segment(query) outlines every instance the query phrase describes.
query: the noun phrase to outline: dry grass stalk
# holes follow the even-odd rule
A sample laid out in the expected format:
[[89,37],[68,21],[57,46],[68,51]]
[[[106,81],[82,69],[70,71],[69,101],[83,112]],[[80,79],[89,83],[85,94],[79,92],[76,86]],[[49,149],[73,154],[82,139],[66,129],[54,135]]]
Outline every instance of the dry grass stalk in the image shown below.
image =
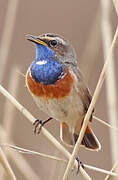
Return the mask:
[[[111,101],[114,101],[114,105],[116,105],[116,87],[115,83],[116,83],[115,78],[114,71],[114,67],[113,65],[115,64],[111,64],[112,70],[112,74],[109,69],[109,79],[111,75],[111,78],[114,78],[109,80],[114,81],[114,83],[110,84],[113,85],[112,90],[109,86],[108,83],[107,83],[109,90],[110,93],[110,89],[113,93],[112,94],[113,96],[113,100]],[[117,145],[116,140],[117,142],[117,137],[115,135],[117,134],[112,133],[114,134],[111,134],[113,142],[115,143],[111,144],[113,145],[113,150],[115,147],[115,152],[113,152],[113,155],[115,161],[118,156],[117,153]],[[111,170],[111,172],[118,172],[118,163],[117,161]],[[117,16],[118,14],[118,0],[113,0],[113,3],[116,10]],[[115,111],[115,124],[117,124],[117,111],[116,107],[118,106],[114,106],[116,113]],[[106,176],[105,180],[110,180],[111,178],[111,176],[109,175],[107,176]],[[111,112],[110,115],[111,117],[113,113],[114,115],[114,112],[109,111]],[[111,103],[109,98],[109,105],[110,107],[110,103]],[[113,117],[111,122],[113,125],[112,121],[113,121]],[[115,90],[115,95],[114,93]],[[114,141],[115,138],[115,142]],[[116,177],[115,179],[117,179]]]
[[[116,162],[111,170],[111,172],[113,172],[118,173],[118,162]],[[107,175],[105,179],[103,180],[110,180],[112,176],[111,175]]]
[[117,16],[118,14],[118,0],[113,0],[113,3],[116,10]]
[[[1,147],[5,148],[5,147],[9,148],[13,148],[12,149],[17,151],[21,153],[27,154],[41,156],[39,157],[47,158],[58,161],[59,163],[59,161],[67,164],[68,161],[64,159],[61,159],[57,157],[41,153],[27,149],[22,148],[17,146],[5,143],[3,143],[2,142]],[[84,163],[84,167],[89,169],[92,170],[103,173],[104,174],[110,175],[113,176],[117,176],[118,178],[118,174],[116,173],[112,173],[114,172],[109,171],[99,168],[95,167],[85,164]]]
[[[15,110],[14,106],[11,106],[11,103],[8,101],[6,101],[4,106],[3,115],[3,126],[6,131],[9,138],[10,140],[12,137],[13,128],[12,130],[13,127],[14,113],[14,111]],[[17,70],[20,69],[15,65],[13,65],[11,71],[8,84],[8,91],[13,93],[15,97],[17,97],[18,91],[19,79],[17,78],[13,78],[16,77]],[[7,112],[6,114],[6,110],[7,108]]]
[[99,118],[95,116],[93,116],[94,119],[106,126],[112,129],[113,130],[118,132],[118,128],[115,127],[108,123],[107,123]]
[[1,147],[6,148],[10,148],[19,152],[20,153],[32,155],[36,155],[41,157],[50,159],[58,161],[67,163],[67,160],[63,159],[53,156],[41,153],[31,150],[19,147],[15,145],[12,145],[7,143],[3,143],[2,142]]
[[[40,180],[39,176],[37,176],[35,172],[33,170],[29,165],[28,163],[20,153],[11,151],[7,151],[7,153],[10,158],[15,164],[15,165],[23,176],[24,176],[25,179],[29,179],[32,178],[30,179]],[[0,142],[1,144],[5,142],[10,142],[14,145],[12,141],[8,139],[10,138],[9,137],[5,130],[0,126]]]
[[[108,72],[107,70],[106,86],[107,104],[107,111],[109,120],[111,125],[117,128],[117,95],[116,88],[117,90],[116,83],[115,67],[114,62],[114,56],[112,53],[111,60],[109,63]],[[102,19],[101,26],[102,28],[103,44],[104,55],[106,58],[109,47],[112,41],[112,30],[110,18],[111,5],[111,1],[103,1],[101,0],[102,10]],[[118,137],[115,131],[110,131],[111,146],[112,158],[113,162],[114,162],[118,159],[118,155],[117,148],[118,150],[118,145],[117,141]]]
[[2,149],[0,147],[0,162],[3,167],[4,168],[7,175],[9,179],[10,180],[16,180],[15,174],[14,173],[10,166],[4,153]]

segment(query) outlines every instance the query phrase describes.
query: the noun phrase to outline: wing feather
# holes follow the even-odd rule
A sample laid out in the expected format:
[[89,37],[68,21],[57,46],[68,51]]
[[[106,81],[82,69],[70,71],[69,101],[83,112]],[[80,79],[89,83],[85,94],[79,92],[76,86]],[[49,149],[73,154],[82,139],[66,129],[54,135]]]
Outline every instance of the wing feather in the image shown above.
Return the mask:
[[[82,74],[79,69],[75,69],[77,68],[73,69],[74,72],[77,76],[77,84],[76,82],[77,86],[76,84],[77,87],[76,88],[80,98],[82,99],[80,100],[82,100],[85,112],[86,113],[88,109],[91,102],[92,98],[90,91],[85,82]],[[92,120],[92,116],[91,115],[90,122]]]

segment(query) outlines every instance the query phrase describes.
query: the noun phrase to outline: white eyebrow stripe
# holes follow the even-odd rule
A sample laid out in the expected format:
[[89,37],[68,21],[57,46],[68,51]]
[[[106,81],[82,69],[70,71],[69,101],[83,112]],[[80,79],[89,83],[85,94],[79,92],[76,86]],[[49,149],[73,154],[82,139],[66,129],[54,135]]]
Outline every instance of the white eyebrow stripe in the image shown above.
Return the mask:
[[57,40],[57,41],[62,43],[64,46],[66,43],[62,38],[58,37],[49,37],[47,36],[41,39],[45,39],[45,38],[49,40]]
[[43,60],[36,62],[37,65],[43,65],[47,63],[47,61]]
[[56,41],[57,40],[63,44],[64,46],[66,44],[64,40],[58,37],[56,37]]

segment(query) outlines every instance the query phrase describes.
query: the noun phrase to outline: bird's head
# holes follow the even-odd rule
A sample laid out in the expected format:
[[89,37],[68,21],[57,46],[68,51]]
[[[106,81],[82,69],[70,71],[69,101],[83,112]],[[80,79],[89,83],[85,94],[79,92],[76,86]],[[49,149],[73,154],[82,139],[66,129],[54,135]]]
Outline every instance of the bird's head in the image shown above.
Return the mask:
[[76,63],[76,57],[74,49],[72,47],[68,41],[67,41],[62,37],[56,34],[52,33],[45,33],[47,34],[38,35],[40,36],[27,35],[28,38],[27,39],[35,43],[36,45],[36,59],[39,60],[52,57],[55,57],[61,61],[63,62],[61,63],[66,63],[66,61],[68,65],[69,61],[71,65],[72,64]]
[[27,34],[27,39],[31,41],[36,44],[36,58],[34,62],[32,63],[31,68],[31,74],[34,79],[38,82],[42,82],[45,84],[51,84],[56,82],[61,76],[65,74],[66,68],[66,67],[70,66],[74,66],[77,64],[76,60],[76,56],[74,50],[67,40],[63,40],[65,39],[60,36],[55,34],[50,33],[44,34],[38,36],[28,35]]

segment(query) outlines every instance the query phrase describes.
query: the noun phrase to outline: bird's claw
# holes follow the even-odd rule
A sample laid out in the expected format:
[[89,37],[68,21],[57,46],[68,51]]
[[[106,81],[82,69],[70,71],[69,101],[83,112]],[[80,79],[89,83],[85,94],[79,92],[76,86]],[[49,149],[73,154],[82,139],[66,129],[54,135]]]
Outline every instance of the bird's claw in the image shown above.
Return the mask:
[[84,170],[84,165],[79,159],[79,157],[76,158],[76,159],[78,163],[77,174],[79,173],[80,165]]
[[44,121],[38,119],[37,118],[33,124],[34,128],[34,133],[36,134],[40,134],[41,130],[44,125],[45,124],[53,118],[52,117],[48,118],[48,119]]
[[41,131],[43,125],[44,125],[42,120],[36,119],[34,123],[33,122],[34,130],[34,134],[39,134]]

